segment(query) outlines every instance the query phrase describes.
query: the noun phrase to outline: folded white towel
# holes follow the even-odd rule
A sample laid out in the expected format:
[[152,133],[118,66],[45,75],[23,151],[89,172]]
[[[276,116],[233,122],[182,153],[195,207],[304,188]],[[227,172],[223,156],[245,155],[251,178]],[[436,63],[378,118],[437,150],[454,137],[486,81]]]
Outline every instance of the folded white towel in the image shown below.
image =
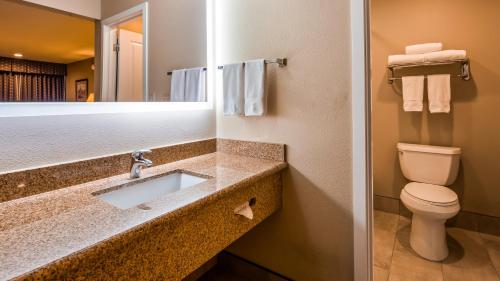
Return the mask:
[[224,115],[242,115],[244,112],[244,80],[243,63],[234,64],[224,65],[223,72],[223,105]]
[[267,103],[267,99],[265,91],[265,63],[264,59],[259,59],[245,62],[245,116],[263,116],[266,112]]
[[450,74],[440,74],[436,75],[428,75],[428,89],[429,109],[431,113],[449,113],[450,111],[451,90],[450,83]]
[[416,54],[394,55],[390,55],[388,58],[388,65],[402,65],[415,64],[429,62],[436,62],[461,59],[466,59],[466,50],[445,50],[443,51],[438,51],[430,52],[423,54]]
[[184,102],[185,100],[185,94],[186,72],[185,68],[180,70],[176,70],[172,71],[171,82],[170,101],[173,102]]
[[435,62],[453,60],[461,59],[465,59],[466,57],[466,51],[464,50],[446,50],[442,51],[432,52],[425,54],[425,58],[426,62]]
[[206,82],[204,69],[201,67],[199,68],[195,68],[186,70],[186,77],[185,100],[187,102],[206,102],[205,80]]
[[388,58],[388,64],[391,65],[404,65],[411,64],[424,63],[426,58],[425,54],[416,54],[412,55],[390,55]]
[[426,43],[422,44],[419,44],[406,46],[405,51],[406,54],[422,54],[431,52],[440,51],[442,50],[442,43]]
[[402,87],[404,107],[404,111],[408,112],[421,111],[423,110],[423,103],[424,81],[424,76],[402,76]]

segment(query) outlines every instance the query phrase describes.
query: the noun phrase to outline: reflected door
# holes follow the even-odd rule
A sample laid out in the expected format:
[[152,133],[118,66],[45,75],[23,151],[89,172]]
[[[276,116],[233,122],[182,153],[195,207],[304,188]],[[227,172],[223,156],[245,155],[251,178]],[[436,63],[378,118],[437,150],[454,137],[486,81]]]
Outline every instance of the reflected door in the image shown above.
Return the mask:
[[146,101],[143,92],[143,34],[121,29],[119,32],[118,40],[119,44],[118,53],[117,90],[117,101],[122,102],[139,102]]

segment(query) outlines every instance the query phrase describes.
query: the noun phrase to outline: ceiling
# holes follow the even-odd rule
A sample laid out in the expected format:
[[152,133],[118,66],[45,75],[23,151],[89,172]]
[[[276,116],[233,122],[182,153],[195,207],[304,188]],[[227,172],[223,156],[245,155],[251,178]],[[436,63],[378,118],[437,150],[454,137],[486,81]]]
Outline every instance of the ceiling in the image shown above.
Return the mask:
[[94,57],[94,33],[95,24],[93,20],[63,12],[30,4],[24,3],[18,0],[0,0],[0,56],[9,57],[13,57],[13,53],[23,53],[24,59],[60,63],[70,63]]

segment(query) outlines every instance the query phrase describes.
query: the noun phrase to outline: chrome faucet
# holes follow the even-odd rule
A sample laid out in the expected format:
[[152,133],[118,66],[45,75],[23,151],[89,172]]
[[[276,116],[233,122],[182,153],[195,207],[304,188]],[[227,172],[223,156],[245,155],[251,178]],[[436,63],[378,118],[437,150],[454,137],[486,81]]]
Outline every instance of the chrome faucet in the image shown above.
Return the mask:
[[142,150],[138,150],[133,152],[131,156],[132,157],[131,162],[130,178],[133,179],[140,178],[143,166],[144,167],[150,167],[154,164],[151,160],[145,158],[144,156],[146,153],[150,153],[153,151],[146,149]]

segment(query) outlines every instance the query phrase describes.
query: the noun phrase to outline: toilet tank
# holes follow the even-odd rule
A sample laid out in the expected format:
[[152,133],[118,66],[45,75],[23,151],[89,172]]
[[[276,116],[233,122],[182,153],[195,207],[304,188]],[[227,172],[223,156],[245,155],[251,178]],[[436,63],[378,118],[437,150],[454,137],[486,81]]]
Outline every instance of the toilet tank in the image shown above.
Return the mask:
[[446,186],[450,185],[456,180],[458,173],[461,150],[460,148],[452,147],[446,147],[414,144],[398,143],[397,146],[401,168],[404,176],[411,181]]

